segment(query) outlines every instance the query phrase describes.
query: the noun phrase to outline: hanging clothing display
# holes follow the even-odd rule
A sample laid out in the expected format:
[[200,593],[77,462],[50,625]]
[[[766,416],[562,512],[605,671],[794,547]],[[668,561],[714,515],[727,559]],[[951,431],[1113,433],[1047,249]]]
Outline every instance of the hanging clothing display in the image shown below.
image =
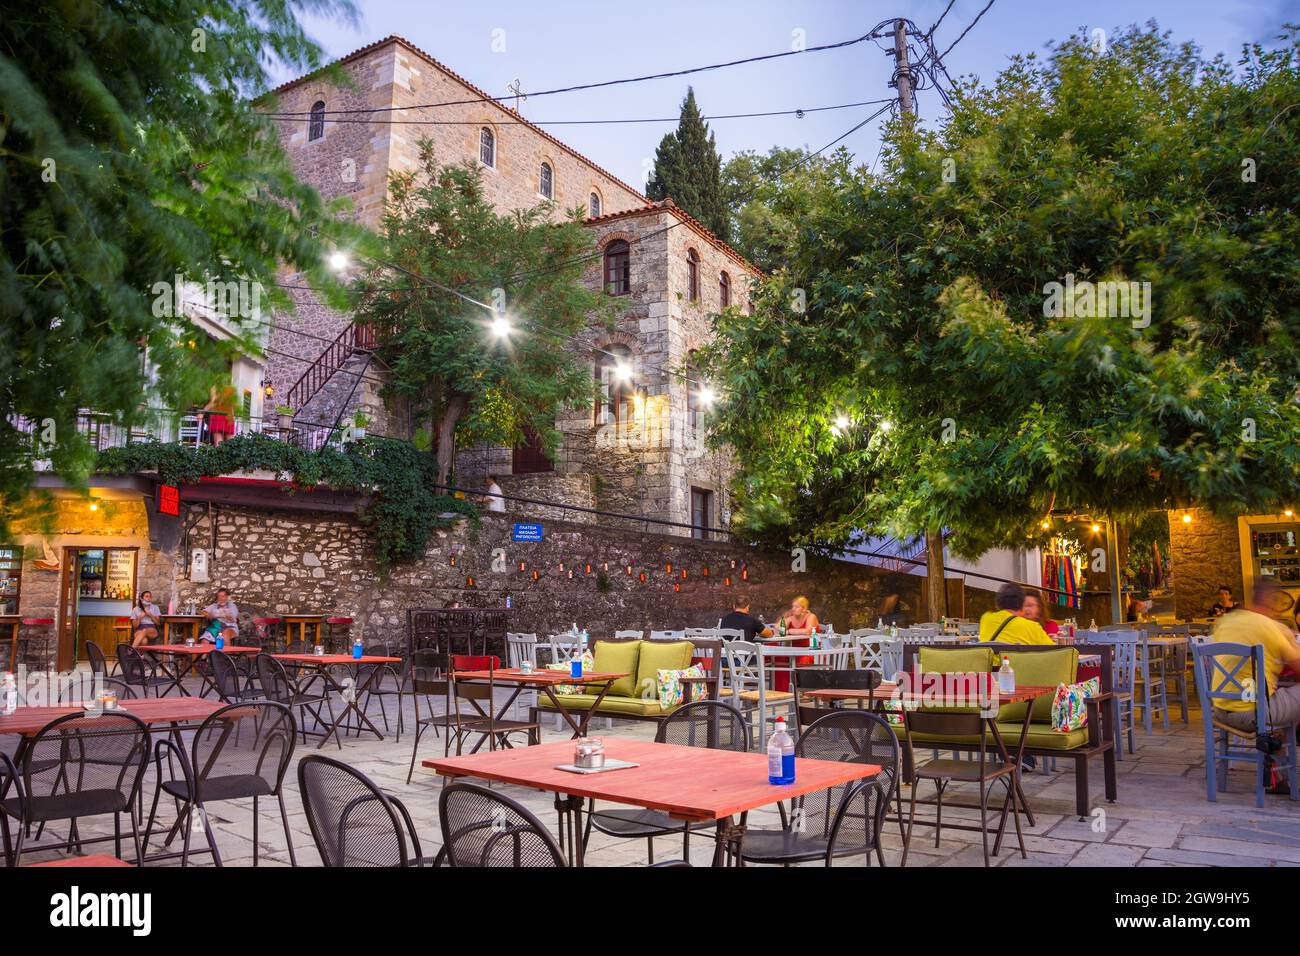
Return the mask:
[[1063,543],[1053,542],[1051,547],[1044,553],[1042,578],[1044,589],[1049,591],[1049,600],[1063,607],[1074,609],[1081,609],[1085,578],[1083,571],[1081,558],[1066,552]]

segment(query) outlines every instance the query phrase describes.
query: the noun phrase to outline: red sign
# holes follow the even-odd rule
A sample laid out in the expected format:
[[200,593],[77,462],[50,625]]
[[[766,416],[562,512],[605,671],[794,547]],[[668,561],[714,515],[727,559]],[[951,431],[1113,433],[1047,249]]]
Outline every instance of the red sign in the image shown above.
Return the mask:
[[180,503],[179,490],[176,486],[161,484],[157,488],[157,505],[159,513],[172,516],[179,516],[179,507]]

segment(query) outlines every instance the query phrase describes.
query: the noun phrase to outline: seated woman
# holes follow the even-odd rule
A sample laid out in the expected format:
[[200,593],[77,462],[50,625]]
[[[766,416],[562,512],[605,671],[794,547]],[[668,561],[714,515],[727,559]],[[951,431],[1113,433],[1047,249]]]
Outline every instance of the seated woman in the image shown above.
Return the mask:
[[[800,635],[799,639],[787,641],[789,647],[810,647],[810,637],[820,625],[818,618],[810,609],[810,603],[806,597],[798,596],[792,602],[790,609],[783,614],[781,620],[784,624],[787,636]],[[774,685],[776,690],[789,690],[789,674],[779,672],[775,677]],[[794,658],[793,667],[812,665],[814,659],[810,657]]]
[[1030,588],[1025,588],[1025,599],[1022,611],[1024,617],[1038,623],[1051,638],[1060,632],[1060,626],[1049,616],[1046,602],[1043,599],[1041,592]]
[[158,630],[161,620],[161,611],[152,601],[151,591],[146,590],[140,593],[139,598],[131,611],[130,618],[133,635],[132,646],[138,648],[149,643],[158,637]]

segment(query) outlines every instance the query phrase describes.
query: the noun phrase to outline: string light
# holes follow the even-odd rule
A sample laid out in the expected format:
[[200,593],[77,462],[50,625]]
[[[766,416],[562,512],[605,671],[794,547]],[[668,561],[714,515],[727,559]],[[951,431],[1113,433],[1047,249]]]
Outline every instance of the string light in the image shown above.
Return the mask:
[[502,314],[498,314],[491,322],[490,327],[494,336],[499,339],[506,339],[511,333],[512,329],[511,324],[506,316]]
[[1192,516],[1188,513],[1185,512],[1182,516],[1182,522],[1189,525],[1192,521]]
[[1091,531],[1094,533],[1099,533],[1101,530],[1101,526],[1094,522],[1091,526]]
[[350,261],[346,253],[340,250],[337,250],[330,254],[328,261],[330,268],[337,272],[340,272],[348,268]]

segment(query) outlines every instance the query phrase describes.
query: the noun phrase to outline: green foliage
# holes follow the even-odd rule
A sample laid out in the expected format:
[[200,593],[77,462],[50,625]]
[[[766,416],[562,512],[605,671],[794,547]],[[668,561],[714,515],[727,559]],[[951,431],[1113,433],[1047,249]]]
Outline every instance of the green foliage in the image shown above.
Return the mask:
[[731,233],[721,176],[721,160],[717,150],[715,138],[702,118],[692,89],[688,87],[688,93],[682,104],[678,129],[664,136],[656,151],[655,164],[646,187],[646,195],[655,200],[671,198],[675,204],[701,222],[723,241],[728,241]]
[[385,571],[395,564],[420,559],[433,529],[450,525],[456,518],[440,517],[450,513],[477,518],[477,509],[467,501],[432,493],[435,466],[431,457],[404,441],[371,437],[339,447],[311,452],[256,434],[231,437],[218,445],[189,446],[148,442],[100,451],[95,472],[112,475],[154,472],[166,484],[194,483],[203,478],[253,470],[272,471],[280,479],[308,489],[320,486],[370,497],[358,516],[363,523],[372,526],[378,565]]
[[[359,282],[356,321],[373,323],[379,335],[379,354],[389,369],[386,395],[409,402],[413,421],[429,424],[428,437],[438,457],[438,481],[447,482],[457,428],[471,439],[512,445],[528,426],[552,449],[559,438],[553,418],[560,404],[591,402],[594,388],[591,374],[567,345],[605,305],[604,295],[582,284],[583,258],[593,251],[593,238],[581,224],[583,212],[576,209],[560,222],[552,222],[552,203],[501,216],[484,194],[478,168],[471,165],[438,167],[431,142],[422,140],[420,168],[392,177],[384,224],[384,259],[401,268],[380,268]],[[494,290],[502,290],[512,331],[507,339],[494,338],[489,311],[428,283],[454,288],[481,302],[495,305]]]
[[[350,0],[164,0],[32,4],[3,0],[0,13],[0,340],[0,506],[23,501],[31,482],[31,457],[49,457],[59,475],[83,482],[95,457],[76,427],[78,409],[92,408],[128,425],[141,421],[142,396],[150,389],[157,404],[174,409],[204,403],[235,350],[254,351],[265,320],[247,310],[231,323],[236,339],[219,344],[182,321],[155,311],[159,282],[243,282],[260,287],[262,314],[289,301],[275,285],[278,268],[288,263],[316,286],[331,282],[321,265],[328,237],[345,242],[356,230],[336,221],[314,191],[295,180],[273,124],[254,110],[247,97],[267,88],[267,66],[275,61],[301,71],[318,68],[322,54],[294,19],[297,13],[354,15]],[[8,422],[12,415],[55,424],[55,441],[39,450]],[[141,357],[142,347],[158,373],[153,380]]]
[[[1131,521],[1151,510],[1199,503],[1221,513],[1274,511],[1300,498],[1300,416],[1295,393],[1300,363],[1300,225],[1295,197],[1300,196],[1300,46],[1291,28],[1277,50],[1247,47],[1236,66],[1172,43],[1153,26],[1122,31],[1099,56],[1082,33],[1056,46],[1048,57],[1018,56],[991,86],[966,85],[948,125],[933,134],[891,126],[881,177],[857,169],[819,186],[784,271],[765,284],[753,316],[726,314],[703,361],[727,396],[714,435],[742,450],[737,522],[771,538],[846,540],[853,528],[907,535],[942,526],[957,532],[950,543],[962,555],[1041,542],[1039,522],[1050,510],[1076,510]],[[1072,318],[1044,315],[1050,284],[1069,276],[1078,280],[1125,279],[1152,283],[1150,325],[1137,328],[1129,317]],[[800,289],[807,295],[806,313],[791,308]],[[853,419],[846,432],[831,428],[839,414]]]
[[827,157],[799,148],[773,147],[767,154],[743,151],[733,155],[722,167],[722,186],[726,205],[732,216],[731,244],[764,272],[775,273],[790,261],[798,244],[815,240],[804,233],[805,228],[818,214],[809,215],[816,205],[832,197],[834,185],[848,177],[852,168],[852,156],[843,146]]

